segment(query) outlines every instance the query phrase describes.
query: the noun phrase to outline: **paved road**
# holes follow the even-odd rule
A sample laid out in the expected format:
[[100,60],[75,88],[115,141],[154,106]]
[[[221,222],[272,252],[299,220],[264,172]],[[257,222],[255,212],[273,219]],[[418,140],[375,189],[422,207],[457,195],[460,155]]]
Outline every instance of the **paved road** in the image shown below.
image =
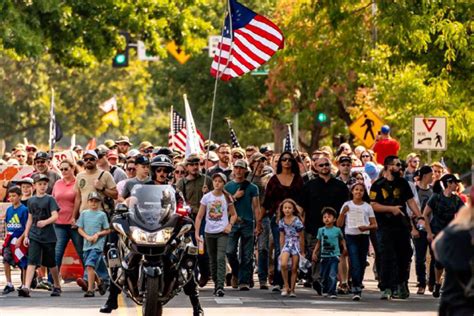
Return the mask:
[[[328,315],[335,316],[349,315],[353,316],[372,315],[404,315],[431,316],[436,315],[438,301],[428,294],[422,296],[414,294],[407,300],[380,301],[375,282],[371,280],[371,269],[367,269],[368,279],[364,282],[366,286],[362,301],[354,303],[348,295],[342,295],[336,300],[320,297],[311,289],[297,287],[297,298],[283,298],[278,294],[265,290],[253,289],[248,292],[241,292],[230,288],[226,290],[226,296],[222,298],[213,298],[211,284],[201,290],[201,298],[206,316],[220,316],[265,315],[278,316],[283,315],[300,316],[313,315],[324,316]],[[14,315],[23,316],[82,316],[105,315],[98,312],[99,307],[105,302],[105,297],[84,298],[82,293],[75,283],[65,283],[63,287],[63,296],[54,298],[49,296],[49,292],[42,290],[33,291],[31,299],[18,297],[16,293],[12,293],[7,296],[0,296],[0,316]],[[164,315],[171,316],[192,315],[190,303],[184,294],[180,294],[165,307]],[[111,315],[121,316],[136,316],[141,315],[141,309],[134,306],[133,302],[122,296],[119,303],[121,307]],[[3,287],[3,274],[0,270],[0,283]],[[415,292],[415,284],[411,282],[411,291]],[[19,279],[17,274],[14,279]]]

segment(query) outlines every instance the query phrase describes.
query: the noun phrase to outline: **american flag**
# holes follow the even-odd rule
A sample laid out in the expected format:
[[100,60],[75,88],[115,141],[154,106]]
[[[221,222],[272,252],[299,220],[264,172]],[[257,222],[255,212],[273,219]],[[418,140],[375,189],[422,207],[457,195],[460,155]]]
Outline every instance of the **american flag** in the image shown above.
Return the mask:
[[289,125],[288,127],[288,132],[285,138],[284,149],[284,151],[293,152],[294,152],[294,148],[293,141],[291,135],[291,131]]
[[225,120],[227,121],[229,128],[230,135],[232,148],[237,148],[241,147],[234,129],[231,126],[230,120],[229,119]]
[[[187,137],[186,128],[186,122],[184,118],[176,111],[172,107],[171,112],[171,120],[169,137],[168,144],[169,149],[175,149],[185,153],[186,147],[186,135]],[[200,142],[201,148],[204,152],[204,137],[198,129],[198,133],[200,137]]]
[[211,75],[215,77],[218,76],[225,81],[241,76],[259,67],[271,58],[277,50],[282,49],[284,45],[284,38],[280,29],[272,22],[266,18],[256,13],[234,0],[230,0],[230,13],[227,14],[222,40],[218,45],[211,68]]

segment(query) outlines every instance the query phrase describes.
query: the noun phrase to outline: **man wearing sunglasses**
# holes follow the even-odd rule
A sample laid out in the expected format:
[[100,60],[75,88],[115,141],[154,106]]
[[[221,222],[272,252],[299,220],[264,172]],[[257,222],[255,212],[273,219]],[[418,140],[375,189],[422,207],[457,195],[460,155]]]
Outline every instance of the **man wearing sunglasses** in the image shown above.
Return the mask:
[[[344,203],[349,200],[349,191],[346,185],[341,181],[335,178],[331,173],[331,165],[330,161],[327,157],[321,156],[315,163],[318,176],[304,184],[301,195],[301,204],[304,210],[305,216],[305,244],[307,248],[306,253],[312,253],[316,244],[316,238],[318,229],[324,226],[321,213],[324,207],[330,207],[339,211]],[[313,262],[312,271],[311,275],[313,288],[321,295],[321,288],[319,272],[319,263]]]
[[377,264],[380,280],[379,286],[382,292],[381,299],[389,300],[393,297],[397,297],[401,299],[405,299],[409,297],[408,283],[411,259],[413,252],[411,246],[411,235],[415,238],[419,237],[418,231],[411,223],[406,206],[408,205],[415,217],[417,225],[424,225],[424,221],[417,204],[416,204],[412,190],[408,182],[401,175],[401,170],[402,164],[397,156],[387,156],[384,161],[384,169],[383,176],[372,184],[370,191],[371,204],[375,213],[378,225],[376,255],[379,259]]
[[35,170],[31,176],[34,179],[34,175],[41,174],[45,175],[49,178],[48,187],[46,193],[51,195],[54,185],[61,177],[58,173],[50,169],[50,159],[49,155],[45,152],[37,152],[34,159],[34,166]]
[[404,178],[408,181],[413,182],[415,182],[414,179],[415,172],[419,169],[420,163],[420,157],[418,154],[414,153],[409,153],[411,154],[407,155],[406,161],[407,163],[407,167],[404,174]]
[[338,161],[337,159],[338,174],[337,179],[343,181],[347,186],[349,190],[356,181],[356,179],[351,175],[352,161],[351,157],[342,155],[344,156],[339,156]]

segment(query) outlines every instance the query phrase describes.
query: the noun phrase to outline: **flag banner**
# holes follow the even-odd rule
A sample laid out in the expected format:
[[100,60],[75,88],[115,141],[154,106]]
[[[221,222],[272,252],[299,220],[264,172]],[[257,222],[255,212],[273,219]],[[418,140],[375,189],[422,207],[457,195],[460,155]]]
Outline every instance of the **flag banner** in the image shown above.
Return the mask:
[[288,130],[287,134],[285,138],[284,151],[294,152],[295,151],[294,148],[293,141],[291,133],[291,128],[289,124],[288,126]]
[[51,103],[50,108],[50,120],[49,139],[50,151],[52,152],[55,146],[56,142],[57,142],[63,137],[63,133],[61,128],[59,124],[56,120],[55,113],[55,107],[54,90],[52,89]]
[[199,154],[203,151],[200,142],[201,137],[199,135],[196,127],[194,121],[188,100],[186,94],[183,95],[185,105],[186,125],[186,130],[187,132],[186,139],[185,156],[187,157],[192,154]]
[[229,1],[230,9],[227,15],[221,41],[218,45],[211,67],[211,75],[226,81],[236,77],[239,77],[259,67],[269,60],[278,50],[283,48],[284,44],[284,37],[282,31],[272,22],[268,19],[256,13],[234,0]]
[[[177,111],[175,111],[172,106],[171,110],[170,121],[170,132],[168,138],[168,147],[173,150],[178,150],[184,153],[186,149],[186,140],[187,136],[186,121]],[[201,132],[198,129],[197,132],[200,138],[199,141],[201,150],[204,151],[204,138]]]
[[234,129],[232,128],[231,123],[229,119],[226,119],[227,122],[229,127],[230,136],[231,140],[231,144],[232,148],[236,148],[241,147]]
[[91,138],[87,144],[85,150],[85,151],[90,150],[94,150],[97,146],[96,138]]
[[105,101],[101,104],[100,103],[99,107],[104,113],[112,112],[110,111],[116,111],[118,110],[117,105],[117,101],[115,96],[113,96],[113,97]]
[[102,122],[107,125],[111,125],[115,127],[119,127],[119,118],[118,113],[117,100],[115,96],[113,96],[113,97],[105,101],[101,104],[100,103],[99,108],[105,113],[102,117]]

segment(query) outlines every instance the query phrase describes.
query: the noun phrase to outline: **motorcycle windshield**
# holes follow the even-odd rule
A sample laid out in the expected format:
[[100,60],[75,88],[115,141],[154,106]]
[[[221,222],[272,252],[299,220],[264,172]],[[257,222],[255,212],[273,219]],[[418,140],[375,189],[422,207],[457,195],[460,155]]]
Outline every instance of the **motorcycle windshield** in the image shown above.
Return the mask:
[[164,221],[173,213],[175,212],[176,204],[175,191],[173,187],[169,185],[148,185],[138,184],[133,187],[129,201],[129,210],[132,214],[134,222],[139,226],[149,231],[153,231],[159,229]]

